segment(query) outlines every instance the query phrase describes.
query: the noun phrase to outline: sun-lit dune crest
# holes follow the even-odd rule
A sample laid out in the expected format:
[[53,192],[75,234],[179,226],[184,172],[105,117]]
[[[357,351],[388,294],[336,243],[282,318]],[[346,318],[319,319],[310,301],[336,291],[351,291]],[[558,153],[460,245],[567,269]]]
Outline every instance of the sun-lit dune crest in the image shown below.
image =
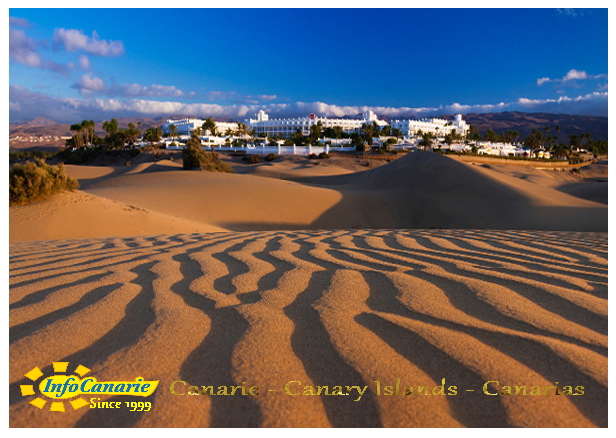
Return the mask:
[[[10,248],[10,422],[13,427],[235,426],[544,427],[584,427],[607,426],[607,233],[449,230],[340,230],[207,233],[13,243]],[[151,398],[152,411],[139,413],[124,410],[82,409],[55,415],[35,408],[17,393],[32,365],[56,362],[84,363],[100,381],[141,377],[162,382]],[[172,395],[171,383],[205,386],[259,385],[259,396]],[[490,396],[482,392],[487,381],[489,392],[504,390],[507,385],[548,387],[583,386],[584,395],[515,395]],[[350,396],[285,394],[287,382],[291,392],[303,387],[344,385],[369,388],[360,396],[355,388]],[[398,378],[404,388],[456,386],[457,395],[385,395],[385,385],[395,386]],[[101,396],[103,400],[120,401],[122,396]]]

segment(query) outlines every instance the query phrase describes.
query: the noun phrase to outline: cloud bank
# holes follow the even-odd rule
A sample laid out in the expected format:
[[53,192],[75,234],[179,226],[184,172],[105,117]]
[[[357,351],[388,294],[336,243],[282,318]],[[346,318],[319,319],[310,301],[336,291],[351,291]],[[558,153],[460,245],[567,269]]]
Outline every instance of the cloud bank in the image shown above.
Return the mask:
[[[18,85],[9,86],[9,121],[27,120],[38,116],[47,117],[58,122],[72,123],[76,120],[90,119],[101,120],[117,117],[152,117],[184,115],[230,119],[242,121],[254,116],[260,109],[264,109],[272,117],[290,117],[305,116],[313,112],[320,116],[334,117],[355,116],[370,109],[380,116],[391,119],[402,118],[418,118],[460,113],[483,113],[509,111],[542,112],[602,116],[607,117],[608,99],[608,92],[596,92],[576,97],[562,96],[556,99],[534,99],[522,98],[512,102],[503,102],[494,104],[468,105],[457,103],[435,107],[342,106],[320,102],[309,102],[223,105],[208,103],[187,103],[175,101],[161,101],[144,99],[94,98],[65,98],[53,97],[43,93],[31,91]],[[78,85],[93,93],[105,86],[89,73],[83,76]],[[161,91],[151,87],[145,87],[151,94]],[[142,85],[136,88],[143,93]]]
[[[77,89],[82,96],[87,97],[98,95],[109,97],[134,98],[139,97],[173,97],[177,98],[184,97],[186,93],[174,86],[170,86],[154,84],[147,86],[135,83],[116,84],[111,86],[106,86],[104,80],[100,78],[92,76],[92,71],[85,74],[75,83],[71,87]],[[85,63],[89,68],[89,61],[84,57],[87,63],[80,59],[80,63],[83,69]]]

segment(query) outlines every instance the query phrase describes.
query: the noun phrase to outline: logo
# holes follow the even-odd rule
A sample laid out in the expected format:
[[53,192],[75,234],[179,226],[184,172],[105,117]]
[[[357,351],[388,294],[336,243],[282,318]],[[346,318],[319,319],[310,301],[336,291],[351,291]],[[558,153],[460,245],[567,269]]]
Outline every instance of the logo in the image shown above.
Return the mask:
[[[38,395],[35,386],[40,394],[46,398],[37,397],[28,403],[42,410],[49,402],[45,398],[53,400],[62,400],[66,399],[74,411],[90,404],[83,396],[106,394],[111,395],[128,395],[146,397],[152,394],[158,386],[159,381],[145,381],[143,377],[138,377],[133,381],[99,381],[94,377],[86,375],[92,370],[82,365],[77,366],[72,374],[68,372],[69,362],[53,362],[54,375],[44,378],[36,385],[36,382],[45,375],[37,366],[24,375],[35,383],[34,385],[20,385],[22,396]],[[49,411],[65,412],[65,401],[50,401]]]

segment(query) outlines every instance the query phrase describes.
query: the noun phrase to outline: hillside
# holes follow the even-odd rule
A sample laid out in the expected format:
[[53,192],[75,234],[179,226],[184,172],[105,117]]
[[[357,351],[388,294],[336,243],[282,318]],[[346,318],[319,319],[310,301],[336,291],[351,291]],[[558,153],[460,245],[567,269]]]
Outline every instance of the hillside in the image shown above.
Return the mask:
[[569,140],[569,135],[574,134],[579,135],[586,132],[590,132],[595,140],[604,140],[608,138],[608,117],[603,117],[542,113],[505,112],[500,113],[486,113],[482,114],[470,113],[463,116],[467,123],[476,125],[480,133],[484,134],[490,128],[498,133],[509,130],[517,130],[523,138],[529,135],[534,128],[544,132],[545,126],[550,126],[550,135],[556,135],[555,126],[560,124],[561,130],[558,136],[559,141],[567,144]]

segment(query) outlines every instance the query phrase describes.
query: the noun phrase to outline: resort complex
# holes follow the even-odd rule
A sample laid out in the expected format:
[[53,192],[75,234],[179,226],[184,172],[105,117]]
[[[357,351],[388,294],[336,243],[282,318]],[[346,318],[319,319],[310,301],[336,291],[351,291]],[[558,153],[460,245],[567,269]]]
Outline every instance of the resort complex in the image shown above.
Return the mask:
[[436,136],[449,134],[453,128],[457,134],[464,135],[468,133],[470,127],[462,118],[462,114],[456,114],[453,121],[437,118],[424,119],[418,120],[392,120],[390,124],[392,129],[398,129],[405,137],[409,138],[418,135],[418,133],[431,133],[436,135]]
[[[392,130],[398,129],[404,138],[412,138],[423,133],[431,133],[438,137],[449,134],[453,128],[457,134],[464,135],[468,134],[469,126],[463,119],[461,114],[456,114],[453,120],[449,120],[438,118],[415,120],[410,119],[398,120],[392,120],[390,124],[385,120],[379,119],[373,111],[367,111],[358,118],[340,118],[320,117],[313,113],[304,117],[288,118],[272,118],[262,109],[256,115],[256,119],[246,119],[246,124],[256,137],[269,137],[289,138],[298,132],[305,136],[310,135],[311,127],[319,125],[322,130],[337,127],[344,133],[349,134],[360,131],[365,124],[375,124],[380,128],[390,125]],[[171,131],[169,126],[174,125],[178,136],[190,136],[196,128],[201,128],[206,120],[187,118],[177,120],[168,120],[162,127],[163,133],[168,135]],[[230,130],[235,132],[238,128],[238,123],[221,122],[215,121],[216,129],[219,135],[223,135]]]
[[225,122],[192,118],[169,120],[162,126],[162,131],[167,138],[163,141],[168,149],[183,149],[186,141],[197,131],[203,147],[215,147],[219,150],[235,150],[237,146],[245,147],[244,152],[250,154],[306,155],[317,153],[335,151],[345,152],[357,150],[358,145],[364,150],[375,148],[385,148],[391,151],[402,150],[409,151],[428,148],[459,153],[471,153],[503,157],[554,158],[553,154],[541,147],[541,141],[534,147],[525,144],[488,137],[483,142],[476,132],[471,142],[472,127],[463,118],[462,114],[456,114],[452,119],[438,118],[383,120],[370,110],[354,118],[348,117],[342,118],[322,117],[312,114],[304,117],[286,118],[272,118],[261,108],[255,119],[251,118],[242,123]]
[[280,136],[287,138],[300,131],[304,135],[310,135],[310,126],[321,124],[322,129],[329,128],[340,127],[342,131],[348,134],[359,131],[364,124],[369,124],[376,123],[380,128],[389,124],[383,120],[379,120],[375,113],[369,110],[359,118],[335,118],[319,117],[315,114],[311,114],[307,117],[287,118],[270,119],[268,115],[264,110],[260,110],[257,115],[257,119],[251,119],[247,120],[249,126],[256,131],[257,135],[265,134],[273,137]]
[[[170,127],[174,124],[176,131],[176,133],[181,136],[190,136],[196,128],[201,128],[206,121],[201,119],[183,118],[185,119],[173,120],[168,120],[162,127],[163,134],[167,135],[172,131]],[[221,135],[230,130],[235,132],[238,128],[238,123],[220,122],[215,122],[217,132]],[[212,135],[209,131],[207,134]]]

